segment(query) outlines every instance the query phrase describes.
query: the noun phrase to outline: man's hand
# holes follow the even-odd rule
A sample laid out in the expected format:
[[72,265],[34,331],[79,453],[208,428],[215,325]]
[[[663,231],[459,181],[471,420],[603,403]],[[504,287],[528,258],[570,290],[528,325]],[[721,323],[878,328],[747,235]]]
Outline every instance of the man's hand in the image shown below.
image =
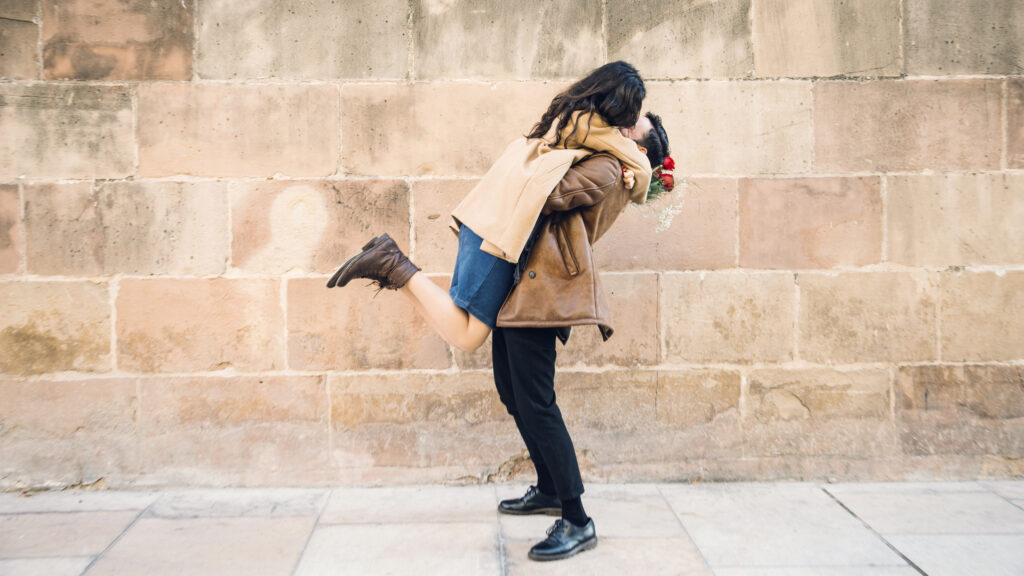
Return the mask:
[[623,178],[625,186],[629,191],[634,187],[635,183],[635,176],[633,171],[623,166]]

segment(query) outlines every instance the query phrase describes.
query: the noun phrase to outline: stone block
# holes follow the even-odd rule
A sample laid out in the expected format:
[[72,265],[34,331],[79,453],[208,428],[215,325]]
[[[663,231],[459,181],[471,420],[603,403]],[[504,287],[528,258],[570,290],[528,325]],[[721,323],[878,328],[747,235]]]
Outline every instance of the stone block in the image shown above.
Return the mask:
[[25,375],[65,371],[99,372],[111,370],[110,345],[110,308],[107,285],[89,282],[0,282],[0,372]]
[[941,358],[945,361],[964,361],[1015,360],[1024,359],[1024,271],[969,272],[949,270],[940,273],[941,296],[940,308],[941,320]]
[[556,363],[560,366],[588,365],[593,366],[637,366],[658,364],[660,350],[659,319],[659,281],[656,273],[632,273],[628,274],[602,274],[600,279],[609,309],[614,333],[608,341],[604,341],[596,325],[573,326],[567,345],[562,349],[560,342]]
[[755,369],[748,378],[747,414],[743,423],[747,455],[776,456],[794,455],[809,456],[841,456],[879,459],[898,456],[899,452],[897,436],[890,420],[889,370],[883,369],[837,370],[826,368],[792,369]]
[[199,3],[197,69],[202,78],[278,78],[318,80],[342,78],[405,78],[407,74],[409,22],[407,1],[403,0],[347,0],[343,3],[325,0],[307,1],[299,7],[270,0],[239,2],[217,0]]
[[224,271],[228,248],[226,192],[225,185],[217,182],[128,182],[91,183],[84,182],[63,184],[28,184],[24,185],[27,265],[29,273],[64,275],[134,274],[181,274],[204,275],[220,274]]
[[600,372],[582,372],[562,371],[556,372],[555,381],[556,399],[564,420],[571,432],[576,427],[599,431],[627,432],[652,427],[656,420],[656,401],[658,374],[653,371],[631,370],[609,370]]
[[608,60],[624,59],[637,66],[644,78],[739,78],[751,76],[754,68],[754,54],[751,41],[750,18],[751,0],[729,1],[672,0],[640,3],[623,0],[608,0],[607,5],[607,26]]
[[910,455],[955,454],[996,454],[1009,458],[1019,458],[1024,454],[1024,391],[1020,384],[1022,375],[1020,366],[967,364],[963,365],[937,365],[899,366],[896,375],[896,413],[904,453]]
[[841,178],[837,177],[812,178],[742,179],[739,183],[739,265],[744,268],[776,268],[780,269],[829,268],[840,266],[862,266],[880,262],[882,246],[882,213],[881,180],[876,177]]
[[444,369],[451,366],[450,350],[445,341],[430,328],[410,302],[398,294],[390,291],[376,296],[374,291],[364,287],[366,280],[356,280],[344,288],[328,289],[324,278],[310,278],[288,280],[288,329],[289,367],[300,370],[403,369],[420,368]]
[[649,84],[644,108],[661,115],[679,173],[718,174],[800,173],[810,171],[814,147],[814,132],[811,83],[806,81],[775,81],[771,82],[682,82],[667,84]]
[[280,301],[279,281],[262,279],[218,279],[125,279],[121,281],[116,303],[117,311],[118,368],[131,372],[185,372],[218,370],[231,367],[241,371],[278,370],[285,368],[284,324]]
[[1024,176],[1017,174],[961,174],[894,176],[888,178],[887,207],[888,261],[914,266],[939,267],[948,266],[1018,264],[1024,263],[1024,236],[1020,232],[1020,223],[1024,221]]
[[556,94],[567,87],[564,83],[536,82],[509,82],[490,85],[471,83],[362,84],[343,85],[342,90],[342,131],[346,142],[343,163],[346,172],[358,175],[416,175],[469,176],[484,174],[511,141],[526,134],[539,119]]
[[0,185],[0,274],[16,273],[21,269],[22,241],[20,203],[18,185],[11,184],[7,185]]
[[146,472],[198,480],[203,473],[211,476],[240,471],[252,476],[267,478],[307,477],[311,471],[321,471],[328,466],[328,402],[325,378],[321,376],[253,376],[221,377],[198,376],[169,378],[148,378],[140,381],[139,445]]
[[907,74],[915,75],[1000,74],[1019,74],[1024,53],[1024,13],[1016,0],[959,0],[955,2],[937,2],[930,0],[904,0],[903,26],[905,31],[904,50]]
[[793,358],[794,341],[795,287],[792,274],[780,273],[703,272],[699,273],[664,274],[661,278],[661,312],[665,353],[663,363],[735,362],[739,363],[788,361]]
[[740,373],[734,370],[703,369],[680,371],[659,371],[657,395],[657,422],[673,428],[688,428],[709,425],[730,413],[738,419],[741,388]]
[[378,181],[367,180],[349,181],[274,181],[237,182],[231,185],[232,219],[232,266],[247,272],[279,274],[291,271],[331,274],[349,258],[359,253],[370,239],[385,232],[408,254],[409,243],[409,192],[407,183],[398,180]]
[[331,402],[332,450],[335,466],[340,468],[407,467],[449,467],[486,466],[495,471],[510,452],[519,454],[523,447],[513,420],[500,401],[490,374],[479,372],[458,374],[398,372],[390,374],[329,375]]
[[99,0],[42,0],[42,30],[44,79],[103,80],[191,80],[192,74],[194,0],[175,2],[159,2]]
[[1001,153],[1001,89],[999,81],[978,79],[931,80],[888,80],[862,83],[833,81],[816,82],[814,89],[815,168],[822,171],[868,171],[872,172],[933,170],[944,171],[999,169]]
[[[105,511],[85,514],[71,514],[53,513],[8,515],[0,516],[0,526],[5,534],[11,535],[0,541],[0,558],[46,558],[84,556],[98,556],[126,530],[138,516],[138,511]],[[9,574],[8,568],[0,564]]]
[[0,179],[24,178],[123,178],[134,173],[135,145],[131,96],[132,87],[106,85],[0,84]]
[[38,0],[0,0],[0,17],[7,19],[25,21],[35,21],[37,16]]
[[19,14],[15,11],[11,12],[11,7],[5,5],[0,7],[0,78],[16,80],[35,80],[39,78],[40,67],[38,49],[38,26],[35,21],[35,9],[29,14]]
[[414,0],[413,13],[415,77],[424,79],[479,78],[506,79],[559,78],[579,78],[602,64],[602,3],[598,0],[566,0],[559,2],[532,0],[511,3],[500,0],[438,2],[431,0]]
[[751,17],[753,23],[754,53],[757,77],[899,76],[902,71],[901,53],[900,0],[858,0],[842,3],[824,3],[813,0],[759,0],[754,2]]
[[138,100],[139,174],[148,178],[180,174],[221,177],[286,175],[291,176],[324,176],[336,173],[340,149],[338,89],[330,85],[149,84],[140,86]]
[[1006,129],[1007,137],[1006,148],[1007,167],[1013,169],[1024,169],[1024,79],[1007,79],[1006,117]]
[[430,179],[414,181],[412,185],[413,209],[413,222],[415,237],[415,249],[411,257],[416,264],[428,272],[451,274],[454,268],[458,251],[458,235],[453,233],[449,227],[451,221],[450,213],[473,188],[479,180]]
[[593,247],[598,268],[603,271],[624,270],[677,270],[731,268],[736,263],[736,207],[737,181],[733,179],[697,178],[684,180],[680,177],[673,192],[642,206],[634,204],[627,205],[612,227]]
[[924,270],[911,270],[904,272],[853,272],[833,274],[799,273],[796,280],[800,287],[798,356],[805,360],[822,363],[925,361],[936,359],[938,279],[935,273]]
[[139,468],[135,422],[138,412],[135,380],[128,379],[97,379],[70,381],[33,381],[0,378],[0,394],[4,399],[0,411],[0,474],[9,479],[18,479],[26,485],[57,482],[66,485],[89,482],[118,473],[136,472]]

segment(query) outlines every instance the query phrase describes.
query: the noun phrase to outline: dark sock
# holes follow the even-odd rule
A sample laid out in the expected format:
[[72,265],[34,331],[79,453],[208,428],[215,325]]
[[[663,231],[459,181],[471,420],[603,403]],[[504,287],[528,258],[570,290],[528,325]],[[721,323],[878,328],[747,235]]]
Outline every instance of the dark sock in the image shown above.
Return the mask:
[[577,497],[572,499],[562,501],[562,518],[567,520],[579,527],[586,525],[590,519],[586,514],[583,507],[581,497]]

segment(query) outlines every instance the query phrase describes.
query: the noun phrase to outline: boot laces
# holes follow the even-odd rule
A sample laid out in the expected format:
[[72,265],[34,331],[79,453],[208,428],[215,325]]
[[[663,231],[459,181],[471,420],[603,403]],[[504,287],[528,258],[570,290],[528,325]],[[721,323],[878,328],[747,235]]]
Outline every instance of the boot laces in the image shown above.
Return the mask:
[[548,528],[546,532],[548,536],[549,536],[556,532],[562,533],[564,530],[564,520],[560,518],[553,523],[551,527]]

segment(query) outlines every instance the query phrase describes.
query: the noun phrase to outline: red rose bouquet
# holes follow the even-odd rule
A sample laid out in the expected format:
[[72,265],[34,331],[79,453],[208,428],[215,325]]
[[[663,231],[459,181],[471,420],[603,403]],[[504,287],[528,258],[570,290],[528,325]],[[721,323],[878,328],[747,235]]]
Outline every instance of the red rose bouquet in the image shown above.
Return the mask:
[[651,182],[649,187],[646,201],[650,202],[659,197],[662,193],[672,191],[674,187],[674,182],[673,173],[675,166],[674,160],[670,156],[666,156],[662,164],[653,170]]

